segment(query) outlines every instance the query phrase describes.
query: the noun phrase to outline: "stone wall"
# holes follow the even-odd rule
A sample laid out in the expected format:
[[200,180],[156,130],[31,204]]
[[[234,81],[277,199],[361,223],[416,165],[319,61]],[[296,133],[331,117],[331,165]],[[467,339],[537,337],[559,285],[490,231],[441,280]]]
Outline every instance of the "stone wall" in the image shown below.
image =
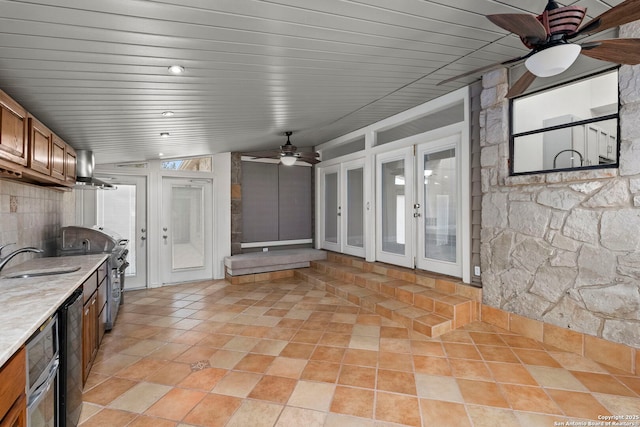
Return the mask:
[[[523,316],[635,347],[640,347],[640,218],[640,67],[622,66],[619,72],[621,110],[620,115],[621,142],[619,168],[508,177],[509,138],[508,129],[508,101],[505,97],[508,87],[506,70],[498,70],[484,76],[483,81],[481,125],[482,207],[481,260],[484,304]],[[621,30],[621,37],[639,37],[640,24],[631,24]]]

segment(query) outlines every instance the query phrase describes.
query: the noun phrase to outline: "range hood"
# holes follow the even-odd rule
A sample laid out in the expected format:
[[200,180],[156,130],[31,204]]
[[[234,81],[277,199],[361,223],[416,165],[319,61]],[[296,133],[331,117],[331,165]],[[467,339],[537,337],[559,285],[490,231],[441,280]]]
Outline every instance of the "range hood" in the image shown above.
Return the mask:
[[94,190],[99,189],[114,189],[115,187],[111,184],[93,177],[95,162],[93,152],[89,150],[76,150],[76,184],[73,188],[80,189]]

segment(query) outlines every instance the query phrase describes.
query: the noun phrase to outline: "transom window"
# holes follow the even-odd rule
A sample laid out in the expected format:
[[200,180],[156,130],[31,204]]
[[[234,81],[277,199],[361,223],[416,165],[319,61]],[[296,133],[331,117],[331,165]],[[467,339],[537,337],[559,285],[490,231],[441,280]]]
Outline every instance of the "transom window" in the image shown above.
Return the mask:
[[510,167],[513,175],[533,173],[612,167],[618,167],[618,131],[619,127],[618,74],[617,69],[512,100]]

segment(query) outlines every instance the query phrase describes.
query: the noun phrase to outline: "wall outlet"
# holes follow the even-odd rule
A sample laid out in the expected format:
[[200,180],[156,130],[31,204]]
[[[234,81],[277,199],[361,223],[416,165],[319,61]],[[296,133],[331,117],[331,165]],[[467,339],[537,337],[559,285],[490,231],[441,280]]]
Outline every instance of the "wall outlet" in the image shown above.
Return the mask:
[[268,248],[267,247],[263,247],[265,248],[262,248],[263,253],[264,252],[268,252]]
[[480,276],[481,274],[480,266],[474,266],[474,275],[476,276]]

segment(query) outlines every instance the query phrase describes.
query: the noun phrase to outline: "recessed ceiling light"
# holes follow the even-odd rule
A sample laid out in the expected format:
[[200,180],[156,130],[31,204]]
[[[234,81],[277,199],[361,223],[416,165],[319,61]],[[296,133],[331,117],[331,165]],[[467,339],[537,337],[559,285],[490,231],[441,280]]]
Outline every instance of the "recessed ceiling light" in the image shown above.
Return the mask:
[[163,113],[162,111],[162,116],[167,117],[171,117],[175,115],[176,114],[172,111],[164,111]]
[[168,71],[172,74],[181,74],[185,72],[185,68],[179,65],[173,65],[169,67],[168,66]]
[[158,156],[162,157],[163,155],[164,157],[164,153],[160,152],[159,154],[158,152]]
[[168,132],[162,132],[161,134],[160,132],[160,137],[164,138],[168,138],[170,137],[170,133]]

